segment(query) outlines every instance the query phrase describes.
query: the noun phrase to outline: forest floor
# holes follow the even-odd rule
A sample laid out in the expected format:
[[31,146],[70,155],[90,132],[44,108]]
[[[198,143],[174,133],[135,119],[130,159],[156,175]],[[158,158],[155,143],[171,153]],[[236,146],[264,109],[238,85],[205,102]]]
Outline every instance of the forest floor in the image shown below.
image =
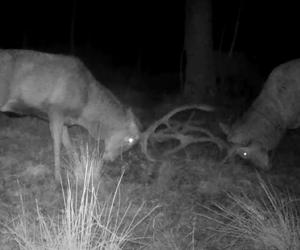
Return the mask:
[[[11,117],[0,114],[0,218],[1,224],[0,249],[154,249],[201,249],[205,250],[230,249],[300,249],[299,201],[300,191],[300,132],[296,130],[288,132],[272,156],[273,168],[267,172],[260,172],[240,161],[220,163],[226,152],[220,152],[215,145],[208,143],[191,146],[179,153],[156,162],[149,162],[137,146],[112,163],[103,164],[100,158],[92,161],[94,155],[85,151],[88,139],[86,131],[77,127],[71,128],[71,136],[80,153],[86,157],[82,162],[84,166],[93,165],[93,169],[101,169],[94,183],[99,187],[92,192],[82,179],[77,186],[74,176],[74,167],[63,151],[63,170],[64,182],[63,187],[57,187],[53,177],[53,148],[48,123],[32,117]],[[217,122],[226,120],[231,110],[202,117],[207,122],[206,126],[212,133],[222,136]],[[153,108],[160,111],[157,116],[146,108],[136,107],[143,120],[146,127],[166,111],[166,104]],[[82,202],[85,188],[97,198],[95,202],[90,195]],[[82,203],[94,201],[91,207]],[[89,235],[83,235],[82,230],[88,231]],[[87,213],[82,216],[83,206]],[[90,145],[89,152],[94,150]],[[69,243],[63,242],[66,237]],[[88,219],[89,211],[92,219]]]

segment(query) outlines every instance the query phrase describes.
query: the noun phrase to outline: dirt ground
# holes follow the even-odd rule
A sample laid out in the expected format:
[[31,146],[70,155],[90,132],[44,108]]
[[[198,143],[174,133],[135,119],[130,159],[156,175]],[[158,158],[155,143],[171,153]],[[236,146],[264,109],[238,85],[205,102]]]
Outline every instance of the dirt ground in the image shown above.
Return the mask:
[[[195,215],[204,211],[203,207],[208,206],[215,202],[227,203],[226,193],[242,191],[249,194],[256,195],[258,182],[257,178],[258,174],[279,190],[286,191],[298,197],[300,196],[300,130],[289,131],[272,155],[273,169],[268,172],[259,172],[252,167],[246,165],[239,161],[220,165],[220,161],[224,155],[213,145],[207,144],[194,146],[187,149],[182,153],[159,162],[149,162],[141,152],[140,148],[136,147],[116,162],[104,165],[104,173],[110,180],[119,179],[122,169],[126,169],[123,181],[125,187],[130,187],[127,195],[136,200],[142,199],[152,203],[159,203],[162,208],[159,227],[160,232],[164,232],[158,237],[167,237],[167,232],[174,232],[173,236],[179,249],[190,249],[189,245],[191,241],[189,234],[192,227],[196,227],[194,236],[196,250],[204,236],[202,231],[203,221],[199,219],[195,222]],[[53,150],[48,123],[32,117],[10,117],[0,113],[0,219],[3,224],[7,223],[7,218],[15,218],[23,206],[20,202],[21,195],[27,209],[34,209],[38,200],[43,212],[50,215],[58,213],[62,205],[61,192],[57,192],[57,187],[54,182],[53,173]],[[78,128],[71,128],[71,135],[75,144],[87,138],[86,132]],[[214,133],[220,135],[217,123],[219,117],[215,117],[207,125]],[[68,159],[64,153],[63,161],[66,168],[63,173],[68,173]],[[153,249],[172,249],[161,246]]]

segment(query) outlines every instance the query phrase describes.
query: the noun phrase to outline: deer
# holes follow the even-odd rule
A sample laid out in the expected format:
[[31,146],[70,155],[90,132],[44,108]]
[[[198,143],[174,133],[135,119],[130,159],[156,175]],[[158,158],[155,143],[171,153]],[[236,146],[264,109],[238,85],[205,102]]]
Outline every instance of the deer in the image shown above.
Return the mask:
[[113,161],[123,152],[129,149],[138,142],[140,135],[140,131],[137,119],[130,108],[125,107],[114,94],[98,81],[95,78],[81,60],[73,56],[46,53],[37,51],[25,50],[0,50],[0,112],[11,112],[23,115],[35,116],[49,121],[49,126],[53,142],[54,154],[54,172],[55,180],[59,181],[61,177],[61,167],[60,156],[62,143],[70,156],[73,150],[71,141],[68,130],[70,126],[77,125],[85,128],[94,139],[104,141],[104,146],[103,161]]
[[260,93],[245,113],[241,117],[236,120],[231,127],[221,123],[220,126],[227,137],[227,141],[230,143],[227,158],[231,158],[237,155],[246,160],[259,169],[265,170],[269,170],[273,167],[270,158],[270,153],[275,150],[288,129],[294,129],[300,127],[300,59],[296,59],[282,64],[274,68],[266,80]]

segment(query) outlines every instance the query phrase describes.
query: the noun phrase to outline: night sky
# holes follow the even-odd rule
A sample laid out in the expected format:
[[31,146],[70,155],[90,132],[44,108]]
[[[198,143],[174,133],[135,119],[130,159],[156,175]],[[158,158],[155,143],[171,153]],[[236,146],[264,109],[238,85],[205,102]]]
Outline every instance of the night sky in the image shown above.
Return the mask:
[[[70,53],[70,29],[73,15],[75,18],[75,54],[80,55],[85,48],[90,48],[89,52],[93,52],[93,56],[99,56],[99,60],[108,61],[115,67],[126,65],[131,66],[136,63],[138,54],[142,53],[143,66],[147,71],[160,72],[178,72],[180,55],[183,47],[185,1],[160,0],[118,1],[63,0],[41,1],[25,0],[27,1],[9,1],[5,4],[1,3],[1,11],[0,20],[1,25],[0,48],[23,48],[62,53]],[[214,42],[216,49],[219,45],[221,34],[224,34],[223,51],[228,50],[232,39],[239,8],[241,8],[240,22],[235,50],[244,54],[253,61],[261,68],[263,73],[269,72],[273,67],[283,62],[300,56],[300,39],[299,33],[300,16],[297,5],[297,1],[269,1],[247,0],[218,1],[213,0],[213,14]]]

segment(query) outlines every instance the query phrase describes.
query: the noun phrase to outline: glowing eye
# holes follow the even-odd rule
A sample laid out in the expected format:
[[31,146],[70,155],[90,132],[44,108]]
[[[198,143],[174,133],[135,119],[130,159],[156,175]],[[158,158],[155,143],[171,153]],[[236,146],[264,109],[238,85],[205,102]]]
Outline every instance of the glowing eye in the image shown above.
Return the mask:
[[128,139],[127,137],[127,141],[130,145],[131,144],[134,142],[134,138],[130,137]]

